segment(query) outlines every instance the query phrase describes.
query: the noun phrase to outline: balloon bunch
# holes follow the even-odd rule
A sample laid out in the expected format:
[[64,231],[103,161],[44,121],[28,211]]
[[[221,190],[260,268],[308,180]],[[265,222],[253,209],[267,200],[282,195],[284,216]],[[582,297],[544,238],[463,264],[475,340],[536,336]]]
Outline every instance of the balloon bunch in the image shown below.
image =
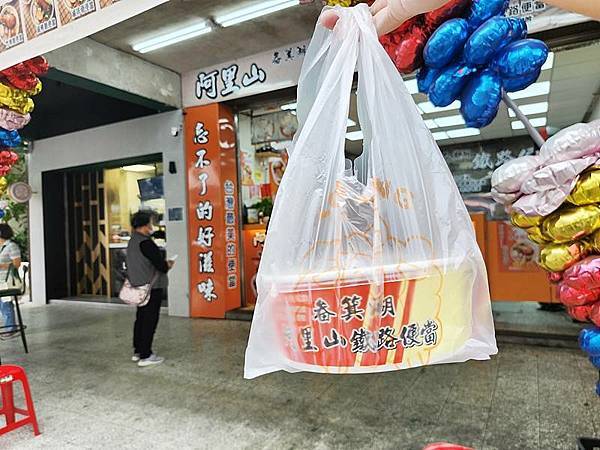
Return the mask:
[[[0,177],[3,177],[9,173],[12,167],[18,160],[18,156],[12,149],[19,147],[22,143],[18,130],[27,125],[31,119],[30,113],[34,108],[32,97],[40,93],[42,89],[42,84],[38,77],[46,74],[49,69],[48,62],[42,57],[37,57],[11,67],[0,72]],[[6,189],[5,182],[0,182],[0,194],[3,194]]]
[[525,89],[537,80],[541,72],[541,68],[547,59],[549,51],[545,43],[534,39],[527,39],[527,23],[522,19],[503,17],[508,5],[508,0],[474,0],[465,18],[455,18],[444,23],[431,35],[423,51],[424,66],[417,75],[419,91],[428,95],[432,104],[439,107],[445,107],[457,100],[461,101],[460,111],[468,127],[482,128],[490,124],[497,115],[502,96],[502,91],[513,92]]
[[[530,240],[540,245],[539,265],[550,273],[550,279],[558,284],[559,297],[571,317],[582,322],[590,321],[600,328],[600,120],[587,124],[577,124],[563,130],[548,140],[542,147],[538,155],[522,157],[508,162],[496,170],[492,176],[492,195],[496,201],[506,206],[510,212],[513,225],[526,230]],[[595,364],[599,369],[597,357]]]

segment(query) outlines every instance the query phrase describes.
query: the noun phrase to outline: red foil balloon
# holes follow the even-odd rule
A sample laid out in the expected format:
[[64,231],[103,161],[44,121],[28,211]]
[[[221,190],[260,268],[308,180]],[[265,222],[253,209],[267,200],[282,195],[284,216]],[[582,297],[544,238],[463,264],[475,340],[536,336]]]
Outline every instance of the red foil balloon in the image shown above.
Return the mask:
[[579,306],[594,303],[600,299],[600,257],[593,256],[585,259],[575,264],[564,272],[562,281],[560,284],[560,300],[567,306]]
[[561,302],[568,307],[588,305],[597,302],[600,298],[600,288],[577,288],[567,285],[561,284],[559,293]]
[[31,72],[37,76],[44,76],[48,72],[50,67],[48,63],[44,57],[38,56],[22,63],[31,71]]
[[600,302],[597,302],[591,307],[589,317],[592,322],[597,326],[600,327]]
[[567,313],[574,319],[581,322],[588,322],[590,319],[590,315],[592,306],[588,305],[583,306],[567,307]]
[[425,30],[430,34],[434,32],[437,28],[445,22],[453,18],[462,17],[471,4],[471,0],[451,0],[443,6],[435,10],[425,14],[424,23],[425,21]]
[[4,78],[9,84],[18,89],[29,91],[35,89],[39,81],[38,77],[22,63],[21,63],[0,72],[0,76]]

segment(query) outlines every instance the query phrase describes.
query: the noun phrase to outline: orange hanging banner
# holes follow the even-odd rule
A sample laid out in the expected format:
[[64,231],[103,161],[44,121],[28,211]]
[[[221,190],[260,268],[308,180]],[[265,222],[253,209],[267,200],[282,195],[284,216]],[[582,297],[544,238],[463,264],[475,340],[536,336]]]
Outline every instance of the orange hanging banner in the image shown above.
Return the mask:
[[224,318],[226,312],[241,306],[240,272],[239,261],[239,226],[236,145],[236,138],[233,115],[229,108],[219,104],[202,106],[185,109],[185,139],[188,193],[190,264],[190,309],[192,317]]

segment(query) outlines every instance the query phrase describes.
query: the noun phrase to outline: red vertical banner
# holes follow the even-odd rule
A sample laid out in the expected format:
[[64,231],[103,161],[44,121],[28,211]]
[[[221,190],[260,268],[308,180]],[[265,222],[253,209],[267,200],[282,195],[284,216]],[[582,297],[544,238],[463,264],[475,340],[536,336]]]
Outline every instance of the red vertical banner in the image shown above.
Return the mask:
[[189,108],[185,110],[185,142],[188,194],[190,262],[190,309],[192,317],[224,318],[226,312],[241,306],[238,232],[239,222],[235,127],[231,110],[218,103],[204,106]]

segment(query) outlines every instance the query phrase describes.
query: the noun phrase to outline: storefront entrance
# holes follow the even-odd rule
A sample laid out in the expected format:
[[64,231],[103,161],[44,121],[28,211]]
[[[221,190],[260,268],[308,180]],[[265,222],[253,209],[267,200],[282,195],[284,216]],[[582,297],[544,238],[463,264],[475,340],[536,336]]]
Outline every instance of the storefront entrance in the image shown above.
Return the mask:
[[[164,250],[166,245],[164,188],[163,190],[163,165],[159,155],[131,161],[108,162],[104,164],[45,173],[43,177],[43,187],[54,193],[44,197],[44,216],[46,232],[53,235],[47,237],[46,269],[47,293],[49,299],[68,299],[99,302],[118,303],[118,294],[126,275],[126,249],[130,234],[129,220],[132,214],[139,210],[151,211],[154,217],[155,241]],[[164,300],[166,305],[167,296],[165,291]]]

